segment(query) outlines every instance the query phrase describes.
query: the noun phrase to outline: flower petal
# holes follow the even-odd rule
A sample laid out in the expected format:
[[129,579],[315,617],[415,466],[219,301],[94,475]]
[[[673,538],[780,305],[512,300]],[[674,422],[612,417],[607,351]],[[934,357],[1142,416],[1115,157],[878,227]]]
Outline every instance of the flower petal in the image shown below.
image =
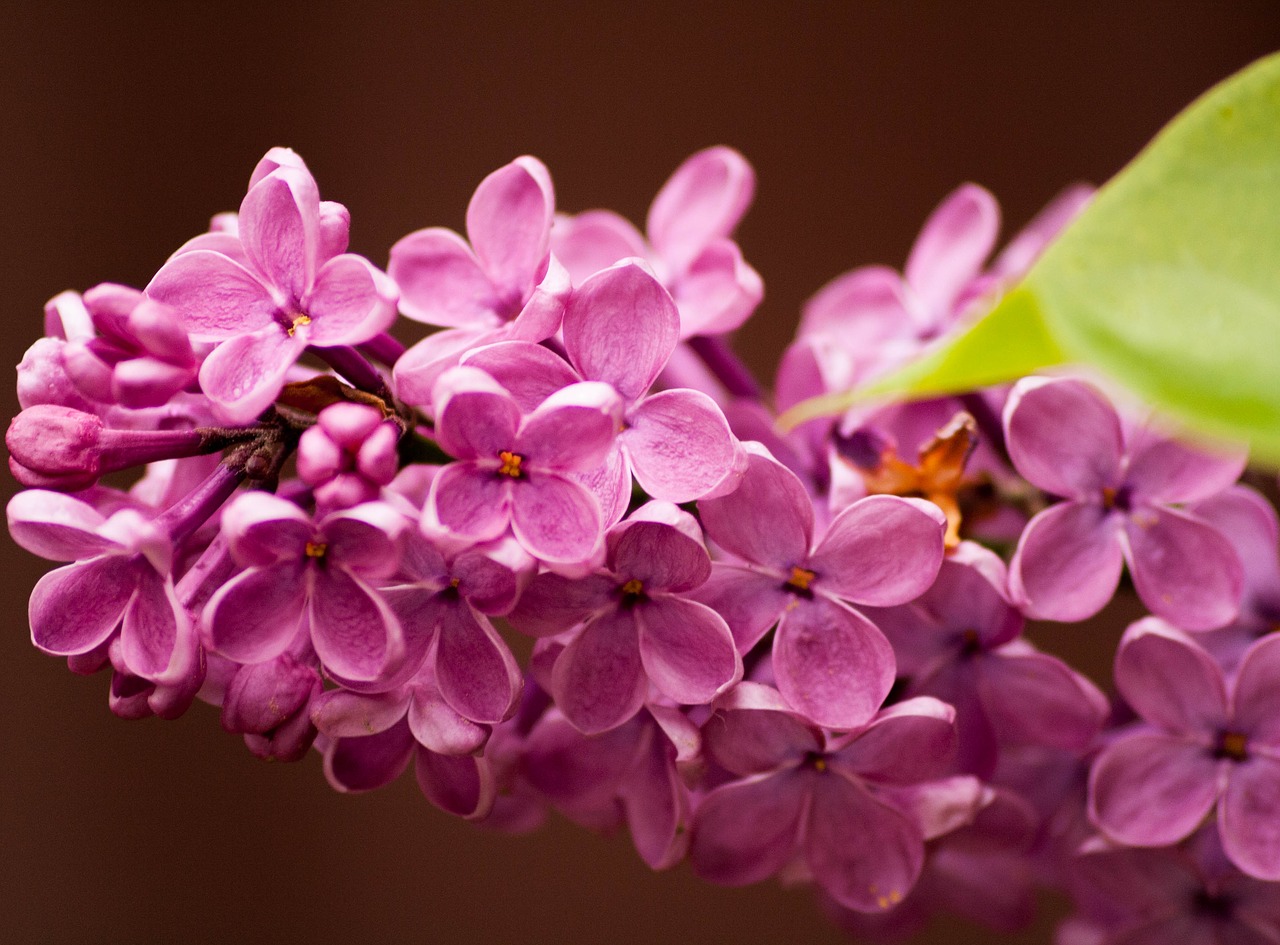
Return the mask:
[[730,235],[754,197],[755,177],[752,167],[740,153],[727,147],[717,146],[697,152],[682,163],[663,186],[650,207],[646,227],[653,246],[677,272],[685,268],[711,240]]
[[1268,634],[1252,645],[1241,660],[1234,686],[1233,703],[1235,724],[1255,742],[1280,750],[1280,634]]
[[742,677],[742,664],[729,629],[722,618],[710,608],[695,602],[664,595],[636,605],[632,611],[639,631],[640,655],[647,675],[657,689],[677,703],[684,705],[705,704]]
[[510,521],[513,489],[508,479],[496,475],[490,470],[479,469],[470,463],[454,463],[443,468],[433,480],[424,516],[424,524],[437,525],[475,542],[493,540],[504,534]]
[[1087,679],[1053,656],[1035,652],[997,651],[992,656],[980,661],[978,688],[984,707],[1000,738],[1049,746],[1081,752],[1092,743],[1107,717],[1110,705],[1102,692]]
[[646,492],[654,498],[679,503],[700,499],[713,491],[718,484],[735,470],[739,448],[720,409],[707,394],[687,389],[664,391],[646,398],[626,415],[629,427],[621,435],[634,475]]
[[534,557],[549,563],[577,564],[590,560],[600,544],[601,532],[600,509],[595,499],[582,485],[554,474],[534,474],[522,480],[512,490],[511,523],[513,533],[522,546]]
[[569,216],[556,216],[551,232],[551,247],[556,258],[565,266],[575,285],[580,284],[590,276],[628,257],[643,257],[647,255],[647,247],[644,239],[631,223],[612,211],[596,210]]
[[391,248],[388,273],[400,290],[400,310],[406,317],[425,324],[461,328],[497,327],[504,319],[499,313],[500,304],[493,284],[464,240],[453,231],[442,228],[430,228],[417,231],[401,239]]
[[216,341],[234,337],[272,325],[280,304],[259,278],[243,266],[223,254],[207,250],[197,250],[173,257],[159,270],[146,289],[147,296],[169,305],[176,311],[184,327],[194,341]]
[[697,506],[704,528],[711,539],[726,550],[752,563],[784,569],[803,564],[808,556],[812,540],[814,519],[811,499],[797,476],[770,456],[761,446],[743,444],[748,453],[747,470],[737,489],[726,496],[699,501]]
[[647,594],[658,591],[680,593],[701,585],[711,574],[711,563],[706,550],[701,543],[673,526],[661,522],[637,520],[633,517],[610,535],[609,560],[611,569],[624,581],[634,579],[642,583]]
[[1156,618],[1144,618],[1127,629],[1118,647],[1114,675],[1119,692],[1134,710],[1145,720],[1174,734],[1211,736],[1228,722],[1228,702],[1222,671],[1210,655],[1185,634]]
[[1139,596],[1152,612],[1187,630],[1209,630],[1224,626],[1237,616],[1244,589],[1243,566],[1230,541],[1212,526],[1178,510],[1153,506],[1136,508],[1126,521],[1125,533],[1129,547],[1128,563]]
[[553,669],[553,686],[556,702],[572,724],[585,734],[594,734],[614,728],[631,719],[642,706],[648,687],[641,661],[637,630],[630,612],[619,610],[602,615],[590,622],[559,656]]
[[733,566],[716,563],[708,580],[693,591],[691,597],[709,606],[724,618],[732,633],[740,653],[746,654],[777,621],[796,598],[784,589],[781,579],[775,576]]
[[398,291],[386,276],[361,257],[349,253],[329,259],[317,273],[314,287],[303,301],[306,313],[312,321],[308,335],[308,342],[318,346],[353,345],[367,341],[390,326],[395,319]]
[[173,682],[167,678],[182,639],[191,633],[190,620],[175,594],[172,581],[149,567],[139,568],[137,590],[123,617],[121,640],[125,661],[133,673],[158,682]]
[[740,327],[756,309],[764,295],[763,280],[757,271],[746,263],[737,244],[727,239],[713,240],[693,261],[684,275],[671,289],[680,313],[682,339],[697,335],[716,335],[733,331]]
[[621,403],[616,392],[609,385],[596,382],[580,382],[560,389],[552,394],[525,419],[515,443],[515,450],[524,455],[529,466],[568,472],[590,472],[604,460],[612,445],[621,419]]
[[845,730],[864,725],[872,719],[888,694],[896,674],[893,649],[874,624],[855,611],[826,598],[817,597],[810,601],[797,599],[797,605],[782,615],[774,640],[773,665],[780,691],[790,704],[823,727]]
[[1124,440],[1119,418],[1110,402],[1092,385],[1075,379],[1031,377],[1018,381],[1006,401],[1004,420],[1008,450],[1017,471],[1035,485],[1055,495],[1097,501],[1103,488],[1120,488]]
[[1089,776],[1089,818],[1113,839],[1131,846],[1167,846],[1188,837],[1213,808],[1219,793],[1219,763],[1205,747],[1177,737],[1154,733],[1138,733],[1111,743],[1096,760]]
[[99,535],[98,530],[106,521],[102,514],[87,503],[62,493],[45,490],[31,489],[17,493],[8,502],[7,515],[10,535],[21,547],[43,558],[62,561],[83,560],[113,550],[123,550],[117,543]]
[[521,419],[520,410],[513,398],[491,378],[479,369],[468,367],[455,367],[442,374],[435,384],[432,398],[437,414],[435,436],[442,449],[458,459],[483,459],[497,465],[500,451],[513,449]]
[[1118,586],[1123,564],[1119,520],[1098,506],[1067,501],[1053,506],[1037,514],[1024,529],[1010,565],[1010,591],[1027,615],[1036,618],[1068,622],[1083,620],[1099,611],[1108,602]]
[[1243,872],[1258,879],[1273,882],[1280,880],[1280,760],[1264,757],[1254,757],[1233,767],[1220,806],[1219,830],[1224,850],[1230,860]]
[[946,518],[938,507],[926,501],[883,495],[864,498],[845,508],[834,520],[810,560],[808,567],[816,573],[817,586],[825,592],[863,604],[878,606],[894,606],[913,600],[932,585],[943,560]]
[[948,766],[956,747],[955,709],[951,706],[929,696],[917,696],[896,704],[879,713],[863,731],[851,736],[831,760],[832,765],[856,778],[863,777],[873,781],[896,784],[914,783],[936,777]]
[[414,744],[407,725],[401,722],[384,731],[361,737],[333,738],[325,755],[325,774],[331,786],[342,792],[358,792],[372,790],[386,785],[397,779],[407,766]]
[[285,304],[300,301],[314,280],[319,236],[319,195],[314,179],[305,168],[281,167],[250,188],[241,204],[239,214],[239,235],[248,257],[280,293]]
[[251,333],[240,335],[222,343],[207,356],[199,371],[200,387],[212,402],[217,415],[230,423],[245,424],[251,422],[279,395],[287,374],[307,345],[302,332],[290,335],[276,325],[272,324]]
[[1209,452],[1162,436],[1148,428],[1144,428],[1130,445],[1130,460],[1127,477],[1136,495],[1153,502],[1166,503],[1194,502],[1210,498],[1232,486],[1240,477],[1248,458],[1247,451],[1223,452]]
[[307,583],[302,562],[289,561],[263,567],[250,568],[221,587],[210,600],[204,612],[211,644],[216,651],[240,663],[261,663],[284,652],[297,635],[307,596]]
[[360,681],[372,681],[393,668],[404,654],[403,634],[398,621],[379,593],[345,569],[332,565],[316,569],[313,589],[307,604],[312,642],[322,663],[340,677]]
[[483,757],[442,755],[421,747],[416,750],[415,775],[424,796],[435,806],[448,813],[470,820],[483,819],[492,809],[496,795],[496,786],[489,763]]
[[39,649],[52,655],[67,656],[87,653],[104,642],[120,622],[136,588],[140,568],[149,567],[135,556],[105,555],[48,572],[34,585],[29,604],[29,620],[32,642]]
[[477,256],[502,298],[520,305],[540,278],[549,251],[549,237],[555,201],[551,179],[546,167],[534,157],[522,156],[488,175],[477,188],[469,204],[466,217],[467,232]]
[[948,195],[929,217],[916,240],[904,269],[905,278],[930,313],[950,314],[965,286],[978,276],[995,243],[1000,223],[999,208],[994,196],[976,184],[964,184]]
[[723,885],[738,886],[758,882],[775,874],[790,860],[795,849],[802,818],[808,806],[809,780],[796,772],[786,771],[778,774],[763,774],[717,787],[704,797],[694,816],[689,854],[693,872],[702,878]]
[[486,618],[476,613],[465,601],[458,600],[445,607],[437,639],[435,669],[440,692],[450,706],[467,719],[480,723],[497,723],[510,715],[520,694],[521,673],[509,649]]

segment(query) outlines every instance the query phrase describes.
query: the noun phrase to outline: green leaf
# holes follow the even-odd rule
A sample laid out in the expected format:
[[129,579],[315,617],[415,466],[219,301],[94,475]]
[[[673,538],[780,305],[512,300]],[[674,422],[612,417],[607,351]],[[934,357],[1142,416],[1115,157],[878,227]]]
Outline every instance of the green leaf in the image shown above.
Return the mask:
[[1143,398],[1205,433],[1250,442],[1257,457],[1280,464],[1280,57],[1280,53],[1259,61],[1209,91],[1170,123],[1153,142],[1105,187],[1016,287],[983,319],[915,364],[862,390],[824,398],[826,411],[814,402],[797,405],[790,421],[838,411],[856,401],[881,396],[927,396],[1011,380],[1037,369],[1066,361],[1091,365]]

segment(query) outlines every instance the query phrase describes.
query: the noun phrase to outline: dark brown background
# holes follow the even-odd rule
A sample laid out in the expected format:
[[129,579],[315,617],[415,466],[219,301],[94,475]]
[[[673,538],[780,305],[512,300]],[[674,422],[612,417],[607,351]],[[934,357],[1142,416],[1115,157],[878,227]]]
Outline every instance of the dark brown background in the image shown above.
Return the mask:
[[[42,302],[59,290],[113,279],[141,286],[179,243],[202,229],[211,213],[236,207],[253,164],[270,145],[289,144],[305,156],[327,197],[347,203],[354,217],[353,248],[382,265],[393,240],[428,223],[461,227],[466,200],[482,175],[523,152],[539,155],[554,171],[561,209],[612,206],[638,222],[663,179],[692,150],[720,141],[740,148],[759,170],[758,199],[739,235],[747,256],[767,279],[767,302],[739,339],[760,374],[775,362],[805,297],[838,272],[871,261],[901,264],[922,218],[953,185],[970,178],[993,188],[1014,227],[1070,180],[1105,180],[1183,105],[1211,83],[1280,45],[1280,11],[1272,1],[1031,4],[999,3],[752,4],[384,4],[314,3],[270,10],[259,4],[46,4],[4,8],[0,103],[0,219],[7,364],[39,335]],[[419,797],[410,779],[372,796],[342,797],[328,791],[315,758],[291,767],[255,762],[203,706],[176,723],[121,723],[106,711],[105,678],[79,679],[28,646],[26,594],[46,565],[7,544],[0,700],[0,939],[11,942],[429,941],[434,942],[841,942],[800,891],[715,889],[681,870],[656,876],[639,864],[625,838],[597,839],[558,822],[532,838],[494,836],[444,818]],[[1105,646],[1063,636],[1064,645],[1106,672]],[[985,941],[970,930],[943,930],[941,941]],[[1020,941],[1048,941],[1045,926]]]

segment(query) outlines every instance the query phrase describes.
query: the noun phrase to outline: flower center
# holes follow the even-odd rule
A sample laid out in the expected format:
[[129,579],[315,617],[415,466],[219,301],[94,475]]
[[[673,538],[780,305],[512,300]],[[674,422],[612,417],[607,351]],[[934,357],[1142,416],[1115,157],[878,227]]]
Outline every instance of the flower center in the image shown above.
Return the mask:
[[811,583],[817,575],[811,570],[793,565],[788,579],[784,585],[784,589],[801,596],[812,597]]
[[1236,762],[1242,762],[1248,760],[1247,741],[1247,736],[1243,733],[1232,731],[1225,731],[1219,734],[1214,753],[1214,758],[1230,760]]
[[309,558],[320,559],[324,558],[327,552],[327,543],[308,541],[305,546],[305,555]]
[[1120,488],[1102,487],[1102,502],[1104,509],[1109,511],[1115,509],[1125,512],[1130,511],[1131,499],[1130,487],[1122,486]]
[[524,457],[520,454],[507,450],[503,450],[498,453],[501,465],[498,471],[500,474],[515,479],[523,478],[522,463]]
[[293,337],[298,327],[311,324],[311,318],[304,314],[299,313],[294,316],[286,330],[288,336]]

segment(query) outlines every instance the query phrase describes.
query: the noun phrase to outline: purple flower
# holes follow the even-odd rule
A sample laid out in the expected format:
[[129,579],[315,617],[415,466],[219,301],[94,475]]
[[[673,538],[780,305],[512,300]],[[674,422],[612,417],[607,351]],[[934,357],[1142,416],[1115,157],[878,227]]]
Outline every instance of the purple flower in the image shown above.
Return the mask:
[[531,555],[549,564],[578,566],[595,555],[601,536],[601,513],[596,499],[571,476],[591,470],[601,462],[611,446],[620,421],[619,396],[605,384],[586,382],[560,389],[525,416],[513,396],[480,369],[458,366],[440,376],[433,399],[437,406],[436,436],[441,448],[461,461],[445,466],[433,480],[423,520],[430,533],[440,529],[466,541],[481,542],[499,538],[509,530]]
[[382,412],[371,406],[353,403],[337,403],[320,410],[316,424],[305,431],[299,440],[297,460],[298,477],[313,488],[318,505],[328,509],[342,509],[377,499],[381,488],[394,480],[399,462],[396,450],[400,432],[395,423],[384,419]]
[[200,386],[226,421],[249,422],[276,398],[287,372],[307,345],[334,346],[361,343],[383,331],[394,318],[397,292],[389,279],[358,255],[328,255],[339,244],[345,244],[345,233],[334,233],[333,214],[325,216],[314,179],[299,160],[279,165],[253,182],[239,209],[238,236],[217,232],[184,247],[166,263],[147,286],[147,296],[173,306],[194,340],[221,342],[205,360],[199,372]]
[[681,164],[656,196],[648,214],[648,244],[630,223],[613,212],[600,210],[557,219],[552,230],[552,248],[578,286],[595,273],[631,256],[645,258],[674,298],[679,311],[679,337],[720,334],[737,329],[757,307],[763,295],[763,283],[758,273],[743,260],[739,247],[729,238],[754,196],[755,176],[750,164],[735,150],[718,145],[698,152]]
[[905,678],[907,695],[932,695],[956,707],[959,769],[988,779],[994,770],[1000,744],[1007,741],[1032,742],[1078,752],[1093,742],[1109,711],[1107,700],[1093,684],[1053,657],[1018,639],[1024,625],[1021,615],[1006,599],[1004,562],[984,548],[965,541],[943,562],[936,582],[916,600],[899,608],[866,610],[894,645],[900,677]]
[[221,719],[225,731],[243,734],[247,746],[254,755],[265,760],[296,761],[304,757],[315,739],[317,731],[311,720],[311,707],[322,691],[322,681],[316,670],[287,651],[271,660],[239,666],[234,672],[223,695]]
[[728,496],[700,501],[698,507],[706,533],[719,547],[743,560],[743,564],[716,564],[711,578],[694,595],[724,616],[742,653],[749,651],[776,622],[772,653],[778,687],[789,703],[819,725],[842,730],[865,724],[876,714],[892,686],[896,666],[891,646],[874,624],[846,602],[890,607],[914,599],[932,583],[942,562],[945,518],[936,505],[920,500],[875,495],[850,505],[834,518],[822,539],[814,545],[814,506],[799,479],[756,444],[747,443],[748,470],[737,490]]
[[558,331],[570,287],[568,274],[550,254],[549,236],[554,210],[554,191],[548,170],[538,159],[524,155],[490,174],[478,186],[468,206],[466,221],[470,245],[452,230],[436,227],[415,231],[392,246],[388,272],[401,289],[401,310],[410,319],[447,328],[422,340],[397,361],[394,375],[397,393],[404,401],[427,405],[436,378],[468,348],[507,339],[542,341]]
[[1094,386],[1075,379],[1032,377],[1018,382],[1008,398],[1004,418],[1009,453],[1016,468],[1030,483],[1065,500],[1042,511],[1026,525],[1011,564],[1011,590],[1030,616],[1061,621],[1082,620],[1098,612],[1113,595],[1126,562],[1140,598],[1152,613],[1189,630],[1213,630],[1234,618],[1243,592],[1242,565],[1232,545],[1216,528],[1177,506],[1207,499],[1232,485],[1243,470],[1244,454],[1217,455],[1201,452],[1142,428],[1127,433],[1113,407]]
[[367,503],[347,511],[330,514],[316,522],[290,501],[262,492],[249,492],[238,497],[222,514],[222,527],[234,558],[247,569],[223,586],[206,605],[204,619],[212,649],[240,663],[260,663],[283,654],[301,632],[307,632],[321,662],[337,678],[369,683],[394,672],[404,655],[404,640],[398,621],[369,581],[389,576],[399,565],[399,540],[408,523],[400,514],[382,503]]
[[917,818],[903,799],[913,794],[912,788],[935,781],[947,766],[954,744],[953,709],[934,699],[920,696],[892,707],[840,738],[829,737],[789,709],[776,692],[754,683],[744,683],[724,699],[702,731],[710,757],[737,778],[714,789],[704,797],[695,812],[689,858],[696,874],[725,885],[751,884],[775,874],[797,856],[827,894],[848,908],[869,912],[887,910],[905,898],[921,872],[925,839],[967,823],[981,806],[982,789],[975,779],[963,778],[948,785],[947,813],[939,821],[941,793],[923,805],[934,809],[929,817]]
[[1132,846],[1162,846],[1184,840],[1217,806],[1219,834],[1228,859],[1244,872],[1259,879],[1280,880],[1280,636],[1271,635],[1255,643],[1243,657],[1234,684],[1228,684],[1214,660],[1188,636],[1155,618],[1145,618],[1126,630],[1116,657],[1115,678],[1120,693],[1149,726],[1116,739],[1096,759],[1089,782],[1089,813],[1093,821],[1112,838]]
[[608,532],[606,567],[578,581],[548,572],[535,578],[508,619],[520,630],[538,636],[558,635],[581,623],[582,627],[556,659],[551,690],[567,719],[584,733],[593,734],[614,728],[630,720],[647,700],[650,684],[666,698],[683,705],[706,704],[742,677],[742,664],[726,622],[712,609],[682,596],[705,582],[712,567],[693,518],[668,503],[651,502]]

